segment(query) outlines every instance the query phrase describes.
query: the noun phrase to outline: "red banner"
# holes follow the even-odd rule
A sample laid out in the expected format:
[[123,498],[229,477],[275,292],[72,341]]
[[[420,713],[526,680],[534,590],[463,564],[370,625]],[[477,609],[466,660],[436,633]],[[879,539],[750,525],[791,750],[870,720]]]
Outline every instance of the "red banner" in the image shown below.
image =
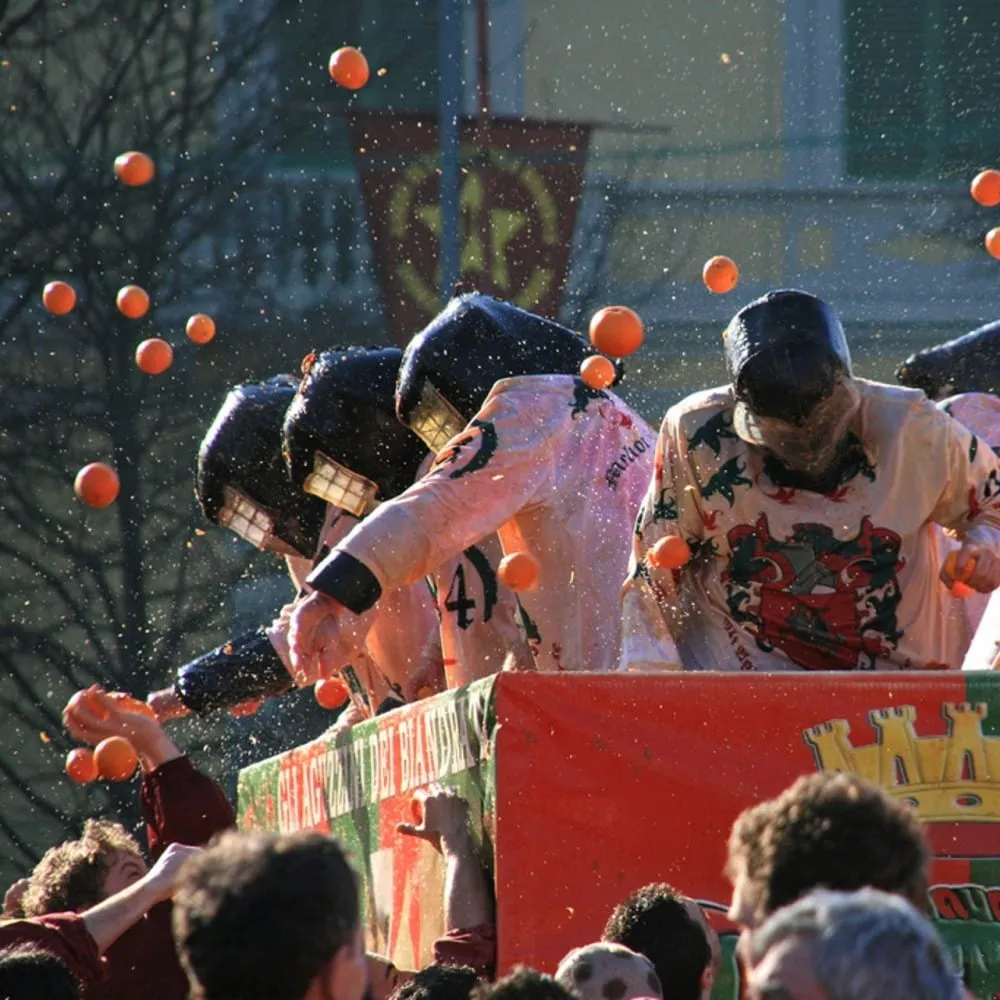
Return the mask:
[[[561,306],[590,133],[585,125],[494,118],[482,123],[468,118],[461,122],[459,243],[461,280],[468,288],[501,297],[535,313],[555,319]],[[403,345],[441,309],[439,247],[441,224],[437,119],[372,113],[352,115],[350,122],[389,331],[396,342]]]

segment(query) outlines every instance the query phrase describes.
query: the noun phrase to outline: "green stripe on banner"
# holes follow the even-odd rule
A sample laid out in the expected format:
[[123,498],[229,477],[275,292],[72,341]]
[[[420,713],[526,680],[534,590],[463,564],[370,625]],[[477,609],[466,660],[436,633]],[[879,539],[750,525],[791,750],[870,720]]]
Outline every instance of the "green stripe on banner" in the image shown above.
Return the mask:
[[982,706],[979,730],[960,747],[952,746],[963,757],[954,761],[949,771],[957,767],[962,777],[953,790],[957,808],[975,809],[975,819],[968,822],[977,835],[970,839],[968,884],[938,885],[932,891],[935,923],[973,995],[991,1000],[1000,988],[1000,676],[991,672],[971,672],[966,675],[966,701],[973,707]]

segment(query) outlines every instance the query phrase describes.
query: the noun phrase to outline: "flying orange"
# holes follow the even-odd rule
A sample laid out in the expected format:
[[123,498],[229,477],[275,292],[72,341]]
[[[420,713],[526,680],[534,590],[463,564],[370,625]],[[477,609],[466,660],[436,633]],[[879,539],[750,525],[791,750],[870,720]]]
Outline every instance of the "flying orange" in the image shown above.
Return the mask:
[[132,776],[138,763],[138,756],[132,744],[122,736],[111,736],[98,743],[94,751],[94,758],[100,776],[106,780],[113,781],[124,781]]
[[365,86],[370,76],[370,71],[366,58],[359,49],[349,46],[345,46],[335,51],[331,56],[329,62],[329,72],[332,79],[339,85],[350,90],[357,90]]
[[605,355],[616,358],[628,356],[638,350],[643,342],[644,328],[642,320],[636,312],[626,306],[609,306],[603,308],[594,314],[589,325],[589,334],[591,343],[595,349]]
[[704,283],[709,290],[715,294],[725,294],[735,288],[739,280],[739,270],[736,264],[726,256],[719,255],[711,258],[704,265],[702,274]]
[[147,154],[136,151],[128,151],[115,158],[114,165],[114,173],[122,182],[129,186],[141,186],[150,182],[155,175],[155,165],[153,161]]
[[43,290],[43,304],[48,311],[55,315],[64,315],[70,312],[75,306],[77,298],[75,291],[71,285],[62,281],[53,281],[46,284]]
[[604,389],[614,382],[617,374],[613,363],[607,358],[601,355],[593,355],[584,360],[580,368],[580,377],[587,386],[596,390]]
[[125,285],[117,292],[116,303],[119,310],[126,317],[132,319],[142,318],[148,312],[150,305],[150,299],[148,293],[138,285]]
[[68,754],[65,763],[65,772],[72,781],[81,784],[93,782],[98,776],[98,768],[92,750],[81,747],[73,750]]
[[987,251],[995,258],[1000,259],[1000,226],[992,229],[987,233],[984,241]]
[[90,506],[100,508],[106,507],[116,500],[120,487],[119,477],[114,469],[106,463],[94,462],[85,466],[78,472],[74,482],[74,491],[79,499]]
[[661,539],[652,546],[648,553],[648,562],[656,569],[678,569],[686,564],[691,558],[691,552],[687,543],[681,536],[671,535]]
[[497,574],[499,581],[512,591],[528,590],[537,585],[540,573],[540,566],[538,560],[528,552],[514,552],[504,557],[499,564]]
[[195,344],[202,345],[209,343],[215,337],[216,329],[214,321],[210,316],[200,313],[196,313],[189,318],[186,325],[186,333],[189,339]]
[[973,199],[979,204],[986,207],[993,207],[1000,204],[1000,171],[993,169],[987,169],[976,175],[970,186],[970,192]]
[[332,677],[319,680],[314,686],[314,695],[317,702],[321,707],[331,710],[339,709],[348,701],[350,693],[347,684],[339,678]]
[[173,359],[173,350],[170,344],[161,338],[150,338],[140,343],[136,350],[135,358],[137,366],[144,372],[151,375],[160,375],[169,368]]

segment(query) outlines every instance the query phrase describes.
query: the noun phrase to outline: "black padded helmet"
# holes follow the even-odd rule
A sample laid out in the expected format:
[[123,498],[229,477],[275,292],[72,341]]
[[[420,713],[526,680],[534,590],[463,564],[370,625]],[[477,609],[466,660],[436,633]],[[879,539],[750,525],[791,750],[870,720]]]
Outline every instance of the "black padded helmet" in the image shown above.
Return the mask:
[[834,312],[819,298],[802,291],[780,290],[771,292],[745,306],[733,317],[724,334],[726,366],[736,399],[755,415],[775,418],[798,424],[808,418],[818,404],[831,395],[839,382],[852,374],[850,354],[841,324]]
[[278,375],[264,382],[240,384],[231,390],[200,445],[194,491],[204,514],[211,522],[227,526],[256,546],[266,550],[312,558],[316,551],[325,514],[325,504],[295,487],[288,478],[282,453],[282,423],[285,411],[294,398],[299,382],[293,375]]
[[432,450],[439,451],[450,438],[461,431],[478,410],[495,382],[510,376],[546,374],[578,374],[581,364],[588,356],[597,353],[585,338],[559,324],[483,294],[473,293],[454,297],[434,320],[411,340],[404,353],[396,393],[396,409],[400,420],[418,434]]
[[348,348],[327,349],[310,361],[295,399],[286,414],[283,427],[285,457],[293,485],[361,517],[378,501],[391,499],[413,483],[427,450],[420,440],[395,418],[394,389],[402,352],[399,348]]

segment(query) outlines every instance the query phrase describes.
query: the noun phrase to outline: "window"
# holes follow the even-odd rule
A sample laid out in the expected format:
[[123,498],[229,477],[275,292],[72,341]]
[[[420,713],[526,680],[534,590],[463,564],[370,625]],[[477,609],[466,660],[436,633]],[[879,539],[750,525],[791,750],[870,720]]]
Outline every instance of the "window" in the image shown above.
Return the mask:
[[999,0],[845,0],[846,168],[849,176],[866,180],[944,180],[970,177],[977,169],[1000,160],[1000,118],[997,114],[997,96],[1000,92],[1000,8]]

